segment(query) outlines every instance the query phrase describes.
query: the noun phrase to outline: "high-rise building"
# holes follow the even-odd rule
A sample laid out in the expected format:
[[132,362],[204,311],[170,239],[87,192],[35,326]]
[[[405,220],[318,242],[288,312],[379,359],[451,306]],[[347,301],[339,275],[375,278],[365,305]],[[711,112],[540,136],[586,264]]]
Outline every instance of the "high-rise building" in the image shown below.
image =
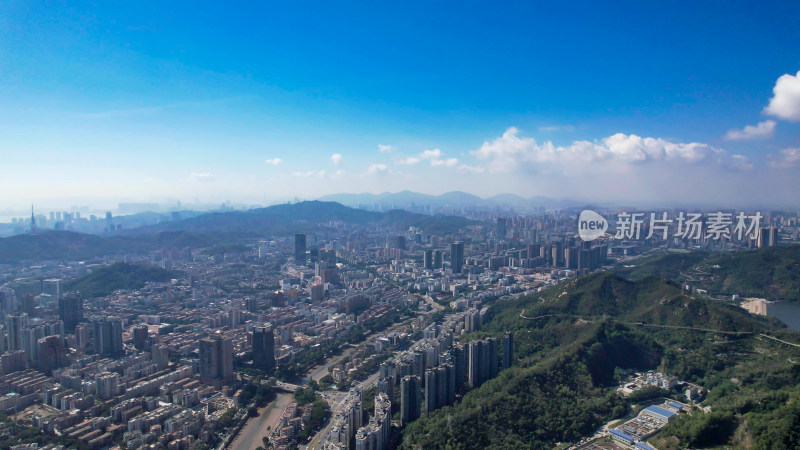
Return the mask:
[[391,243],[392,247],[397,249],[404,250],[406,249],[406,239],[404,235],[398,235],[393,238]]
[[433,269],[442,269],[443,254],[442,250],[434,250],[433,255]]
[[275,368],[274,343],[274,333],[271,325],[265,324],[266,325],[254,326],[252,334],[252,341],[253,363],[255,367],[265,371],[270,374],[274,372]]
[[485,355],[486,359],[486,373],[484,381],[497,377],[499,371],[498,362],[498,342],[496,338],[491,337],[486,339],[486,351]]
[[70,294],[64,296],[58,300],[59,318],[63,321],[66,332],[74,332],[75,326],[83,320],[83,299],[81,296],[74,294]]
[[513,363],[513,332],[510,331],[505,333],[503,340],[502,348],[503,354],[502,367],[505,369],[510,368]]
[[440,396],[444,391],[440,390],[440,378],[438,368],[426,370],[425,375],[424,400],[424,410],[426,416],[442,406]]
[[76,349],[80,352],[85,352],[89,347],[91,341],[90,338],[90,325],[86,323],[82,323],[75,326],[75,330],[74,333],[76,341]]
[[200,340],[199,352],[200,354],[200,378],[201,382],[218,387],[222,385],[227,384],[233,380],[233,348],[232,341],[228,338],[223,337],[219,335],[214,335]]
[[497,340],[494,338],[488,338],[481,341],[470,341],[467,346],[468,352],[468,380],[472,388],[476,388],[488,380],[497,376],[498,372],[498,353]]
[[21,295],[21,307],[22,311],[30,316],[33,316],[35,312],[35,300],[34,296],[29,293]]
[[451,266],[454,274],[460,274],[462,270],[464,261],[464,246],[463,242],[458,241],[451,244]]
[[420,402],[421,398],[420,387],[420,380],[418,376],[404,376],[401,381],[401,425],[404,426],[417,419],[420,415],[421,407]]
[[470,341],[467,346],[468,356],[468,382],[472,388],[477,388],[484,382],[484,375],[486,371],[485,366],[484,345],[483,341],[479,341]]
[[306,261],[306,250],[307,252],[306,243],[306,234],[295,234],[295,263],[298,264],[305,265]]
[[0,310],[2,310],[3,317],[7,314],[12,314],[16,311],[17,305],[17,299],[16,294],[14,290],[9,288],[0,288]]
[[119,382],[119,374],[111,372],[101,372],[95,376],[96,387],[97,391],[97,396],[104,399],[109,399],[117,395],[120,391]]
[[36,363],[38,370],[50,376],[54,369],[65,366],[67,362],[67,350],[62,337],[55,335],[51,335],[37,340],[38,350],[38,360]]
[[466,380],[467,382],[468,364],[467,351],[463,344],[459,343],[452,347],[450,351],[453,357],[454,364],[455,380],[454,390],[459,391]]
[[56,299],[60,298],[62,294],[62,280],[57,278],[53,278],[49,279],[42,280],[42,293],[47,294]]
[[423,265],[425,269],[433,270],[433,264],[433,250],[429,249],[428,249],[424,251],[423,258]]
[[757,244],[758,248],[769,247],[777,245],[778,239],[777,231],[777,227],[763,227],[759,229],[759,234]]
[[168,349],[166,346],[159,344],[152,346],[151,353],[151,358],[153,362],[157,366],[158,370],[162,370],[166,369],[169,365],[169,356]]
[[497,230],[496,228],[497,234],[497,238],[501,240],[505,239],[507,232],[507,220],[506,218],[498,217],[496,222]]
[[17,315],[7,315],[5,318],[5,322],[7,334],[8,349],[11,351],[18,350],[22,350],[22,329],[27,326],[28,319],[28,315],[24,313]]
[[445,371],[445,380],[446,390],[444,400],[444,405],[451,405],[455,401],[456,385],[456,379],[455,368],[452,363],[447,363],[442,366]]
[[149,329],[147,325],[143,324],[140,324],[133,327],[132,331],[134,347],[139,350],[144,350],[148,346],[149,336]]
[[27,362],[28,358],[24,350],[13,350],[13,351],[5,352],[0,358],[0,368],[2,369],[1,373],[4,375],[27,369]]
[[105,356],[116,357],[123,354],[122,331],[122,320],[117,317],[110,316],[106,317],[95,318],[92,322],[93,328],[94,349],[95,353]]
[[312,303],[316,303],[320,302],[324,299],[325,285],[320,283],[318,284],[314,284],[309,287],[310,295],[310,299]]

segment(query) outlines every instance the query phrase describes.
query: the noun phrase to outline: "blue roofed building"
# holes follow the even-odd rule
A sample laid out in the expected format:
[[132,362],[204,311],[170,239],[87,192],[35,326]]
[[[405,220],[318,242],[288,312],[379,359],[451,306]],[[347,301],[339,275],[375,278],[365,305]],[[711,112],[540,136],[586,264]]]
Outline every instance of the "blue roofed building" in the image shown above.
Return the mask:
[[616,429],[610,429],[609,431],[611,435],[612,439],[619,441],[628,445],[632,445],[634,442],[634,437]]
[[646,408],[643,413],[655,419],[665,423],[669,422],[676,414],[676,413],[667,409],[657,406],[653,405]]
[[683,410],[683,405],[680,404],[675,402],[668,402],[667,405],[672,408],[673,408],[678,412],[682,412]]

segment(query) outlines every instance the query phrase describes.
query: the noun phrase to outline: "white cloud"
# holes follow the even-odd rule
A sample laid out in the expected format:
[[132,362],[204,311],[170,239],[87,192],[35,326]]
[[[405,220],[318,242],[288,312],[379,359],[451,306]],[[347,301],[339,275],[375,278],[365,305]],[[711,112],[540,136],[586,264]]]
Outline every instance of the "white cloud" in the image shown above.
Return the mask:
[[401,158],[395,159],[395,163],[403,165],[413,165],[417,164],[422,161],[421,160],[421,159],[417,157],[411,156],[412,157]]
[[771,167],[780,169],[785,168],[789,168],[800,167],[800,148],[787,148],[780,151],[780,155],[776,158],[772,156],[772,160],[768,163]]
[[458,171],[464,173],[471,173],[476,174],[485,172],[485,168],[476,166],[471,166],[464,164],[462,164],[458,166]]
[[774,96],[770,101],[768,106],[764,110],[765,113],[787,121],[800,122],[800,70],[797,75],[785,74],[778,78],[773,89]]
[[431,166],[438,167],[436,166],[452,167],[456,166],[459,162],[458,159],[454,158],[449,158],[447,159],[432,159],[430,162]]
[[373,164],[367,168],[367,173],[372,175],[377,174],[384,173],[388,172],[388,166],[384,164]]
[[429,160],[431,167],[455,167],[459,162],[457,158],[453,158],[443,159],[444,153],[440,149],[436,148],[431,150],[425,150],[416,157],[418,158],[408,158],[415,161],[415,163],[421,160]]
[[759,123],[755,126],[749,125],[745,126],[742,130],[734,129],[728,131],[724,137],[727,140],[746,140],[770,138],[774,136],[776,126],[776,122],[772,120],[768,120]]
[[341,162],[343,158],[341,154],[335,153],[337,154],[333,154],[330,158],[334,165],[339,165]]
[[265,164],[267,165],[271,165],[276,166],[282,163],[282,160],[283,159],[275,157],[277,158],[267,159],[265,160]]
[[388,145],[378,144],[378,148],[381,153],[388,153],[392,152],[393,149],[391,145]]
[[327,171],[323,170],[317,171],[310,170],[312,171],[297,171],[292,173],[293,176],[298,177],[315,177],[313,176],[320,177],[320,178],[325,177]]
[[422,159],[437,159],[441,158],[443,154],[441,150],[437,148],[437,149],[423,151],[419,156]]
[[210,173],[198,173],[194,172],[196,173],[191,173],[190,176],[193,180],[198,181],[209,181],[213,179],[213,175]]
[[[592,163],[616,164],[618,167],[657,162],[687,164],[712,163],[730,168],[739,169],[744,168],[750,162],[743,156],[730,157],[724,150],[701,143],[675,143],[659,138],[642,137],[620,133],[595,141],[576,141],[568,146],[557,146],[548,140],[539,145],[533,138],[520,138],[518,128],[511,127],[500,137],[491,142],[487,141],[478,149],[471,153],[477,158],[489,161],[489,172],[500,173],[528,169],[536,171],[545,169],[567,171]],[[596,164],[592,164],[592,169],[600,169]]]

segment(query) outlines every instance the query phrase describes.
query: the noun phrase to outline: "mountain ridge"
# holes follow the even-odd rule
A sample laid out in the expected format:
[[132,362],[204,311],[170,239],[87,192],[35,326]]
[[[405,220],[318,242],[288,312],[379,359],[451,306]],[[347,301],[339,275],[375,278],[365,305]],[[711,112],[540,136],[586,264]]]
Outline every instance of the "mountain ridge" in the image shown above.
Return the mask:
[[353,224],[368,224],[393,225],[406,228],[413,226],[424,231],[447,233],[479,223],[462,217],[425,215],[402,210],[383,212],[366,211],[352,208],[333,202],[310,201],[291,204],[284,204],[245,211],[214,212],[190,218],[125,230],[113,235],[98,235],[55,230],[0,238],[0,264],[14,263],[24,260],[84,260],[105,255],[131,253],[139,253],[167,248],[203,248],[222,243],[233,243],[258,237],[275,236],[288,236],[295,233],[311,233],[325,229],[331,221],[341,221]]
[[397,192],[369,193],[339,193],[322,196],[317,200],[326,201],[336,201],[349,206],[368,205],[381,202],[391,208],[410,208],[413,202],[414,206],[430,205],[434,207],[455,207],[460,208],[485,207],[511,207],[515,209],[525,209],[532,210],[541,208],[552,209],[578,207],[586,203],[567,199],[556,199],[540,196],[525,198],[516,194],[507,193],[499,194],[484,198],[462,191],[452,191],[437,195],[425,194],[407,190]]

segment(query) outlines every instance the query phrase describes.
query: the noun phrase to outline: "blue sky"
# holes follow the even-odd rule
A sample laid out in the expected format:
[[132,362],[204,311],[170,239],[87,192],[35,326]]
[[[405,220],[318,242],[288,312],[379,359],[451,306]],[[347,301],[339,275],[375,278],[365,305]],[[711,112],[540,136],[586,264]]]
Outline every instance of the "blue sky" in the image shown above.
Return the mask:
[[504,192],[625,202],[678,202],[690,195],[710,203],[756,202],[760,199],[796,206],[800,157],[800,79],[800,2],[572,2],[564,7],[556,2],[402,2],[144,2],[54,3],[9,1],[0,3],[0,189],[4,209],[33,203],[57,205],[170,199],[262,203],[342,192],[417,190],[430,193],[464,190],[483,196]]

